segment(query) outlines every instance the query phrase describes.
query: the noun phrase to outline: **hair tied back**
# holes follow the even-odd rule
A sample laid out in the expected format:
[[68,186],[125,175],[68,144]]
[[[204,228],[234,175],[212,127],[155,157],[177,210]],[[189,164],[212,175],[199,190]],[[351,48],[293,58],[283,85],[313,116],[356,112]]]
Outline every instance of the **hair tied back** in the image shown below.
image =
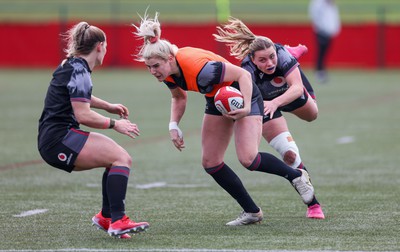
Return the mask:
[[149,37],[149,40],[148,41],[152,44],[156,43],[158,40],[159,39],[158,36],[153,36],[155,37]]

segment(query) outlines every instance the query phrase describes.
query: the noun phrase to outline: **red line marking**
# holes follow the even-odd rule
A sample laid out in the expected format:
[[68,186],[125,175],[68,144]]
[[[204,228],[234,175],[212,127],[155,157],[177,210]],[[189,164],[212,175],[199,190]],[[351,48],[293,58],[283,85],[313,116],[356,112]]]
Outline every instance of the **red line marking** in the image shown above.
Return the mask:
[[4,165],[0,166],[0,172],[3,171],[11,169],[23,167],[32,165],[41,164],[45,162],[42,160],[31,160],[29,161],[20,162]]

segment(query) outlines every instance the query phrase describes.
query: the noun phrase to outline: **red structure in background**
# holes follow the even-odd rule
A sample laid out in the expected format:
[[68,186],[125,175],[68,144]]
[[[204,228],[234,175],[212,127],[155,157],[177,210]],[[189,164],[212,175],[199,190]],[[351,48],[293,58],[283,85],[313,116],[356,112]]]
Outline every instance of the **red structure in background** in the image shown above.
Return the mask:
[[[328,60],[328,66],[333,67],[379,68],[381,67],[400,68],[400,25],[365,24],[343,25],[341,33],[334,41]],[[64,47],[59,35],[67,30],[73,24],[49,23],[39,24],[17,23],[1,23],[0,28],[0,67],[54,67],[65,57],[62,51]],[[143,42],[138,40],[133,36],[134,28],[128,24],[105,24],[97,23],[96,25],[103,29],[108,36],[108,54],[104,62],[104,66],[121,67],[143,67],[143,64],[134,60],[134,55],[137,47]],[[168,39],[179,47],[190,46],[204,48],[218,53],[235,63],[239,62],[230,57],[226,46],[215,41],[212,34],[216,32],[216,24],[187,25],[163,24],[162,31],[163,38]],[[305,24],[295,25],[254,25],[248,24],[249,28],[256,34],[267,36],[275,42],[292,45],[303,44],[309,48],[309,52],[301,58],[301,64],[306,67],[313,67],[315,55],[315,39],[310,26]]]

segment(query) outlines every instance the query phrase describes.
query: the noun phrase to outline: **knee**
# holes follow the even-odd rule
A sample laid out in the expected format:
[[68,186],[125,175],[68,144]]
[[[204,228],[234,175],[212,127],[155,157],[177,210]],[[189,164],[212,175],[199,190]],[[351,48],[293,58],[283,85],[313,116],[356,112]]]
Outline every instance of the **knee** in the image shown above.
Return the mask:
[[221,157],[217,157],[215,156],[211,157],[207,157],[203,155],[202,158],[202,165],[204,169],[206,169],[210,167],[214,167],[219,165],[224,162],[223,160],[223,156]]
[[132,163],[132,158],[129,153],[125,150],[123,149],[118,155],[118,159],[115,161],[120,165],[127,167],[131,167]]
[[253,160],[249,159],[239,159],[239,161],[242,165],[243,166],[249,169],[249,168],[252,164],[254,159]]
[[290,133],[290,132],[286,131],[288,132],[283,132],[275,137],[270,141],[270,145],[280,154],[282,158],[285,163],[293,168],[297,168],[299,164],[300,166],[301,160],[299,150],[295,142]]
[[132,157],[128,154],[125,158],[126,164],[127,162],[127,167],[131,167],[132,165]]
[[251,171],[256,170],[258,167],[260,163],[260,156],[258,152],[256,156],[252,155],[248,155],[244,157],[239,158],[239,162],[246,168]]
[[312,113],[305,119],[307,122],[311,122],[317,119],[318,115],[318,111],[317,111],[313,113]]
[[210,168],[219,166],[221,163],[225,163],[222,161],[218,161],[220,162],[214,161],[203,161],[202,163],[202,167],[206,170]]
[[295,162],[297,157],[297,153],[291,150],[289,150],[285,152],[283,156],[283,160],[287,165],[292,166]]
[[214,167],[213,166],[209,164],[211,163],[204,160],[202,160],[202,165],[204,169],[206,169],[210,167]]

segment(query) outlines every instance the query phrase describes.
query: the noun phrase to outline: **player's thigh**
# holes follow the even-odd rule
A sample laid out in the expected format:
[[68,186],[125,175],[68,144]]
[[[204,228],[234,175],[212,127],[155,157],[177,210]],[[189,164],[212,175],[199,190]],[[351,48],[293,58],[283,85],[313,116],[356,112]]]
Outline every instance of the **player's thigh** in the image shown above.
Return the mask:
[[267,121],[268,122],[263,123],[262,130],[262,134],[264,139],[269,143],[275,137],[283,132],[289,131],[288,128],[286,119],[282,116],[281,117]]
[[84,170],[99,167],[107,167],[111,165],[118,166],[124,166],[131,167],[131,158],[127,151],[110,138],[104,135],[95,132],[91,132],[83,148],[79,154],[77,159],[75,162],[75,170]]
[[245,166],[249,166],[257,155],[261,137],[262,133],[262,116],[247,116],[237,121],[236,121],[234,126],[235,144],[236,150],[239,161]]
[[205,114],[203,119],[202,134],[202,163],[205,168],[213,167],[222,163],[224,159],[224,155],[227,148],[229,144],[233,131],[233,121],[222,116],[211,115],[209,114]]
[[310,97],[309,97],[306,103],[301,107],[297,109],[292,111],[291,113],[295,114],[298,117],[303,120],[310,122],[316,119],[318,115],[318,107],[316,101]]

